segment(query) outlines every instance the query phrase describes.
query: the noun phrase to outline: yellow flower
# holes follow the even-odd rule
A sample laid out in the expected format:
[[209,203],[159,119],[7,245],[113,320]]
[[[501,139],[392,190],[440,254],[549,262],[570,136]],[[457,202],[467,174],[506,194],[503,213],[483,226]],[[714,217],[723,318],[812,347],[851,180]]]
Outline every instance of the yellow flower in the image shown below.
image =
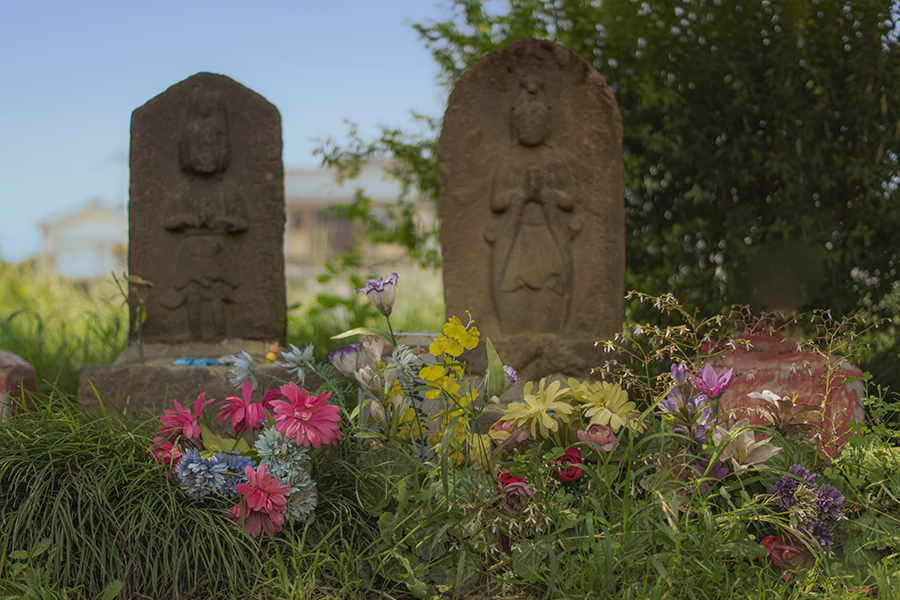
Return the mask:
[[636,420],[639,416],[635,403],[628,401],[627,393],[617,384],[602,382],[597,390],[585,403],[584,417],[589,418],[591,423],[596,423],[609,426],[614,432],[618,432],[620,428],[631,420]]
[[427,433],[422,419],[417,417],[415,410],[411,407],[408,407],[401,413],[398,424],[398,435],[407,440],[419,439]]
[[453,357],[458,357],[467,349],[473,349],[477,346],[480,333],[474,325],[470,325],[468,328],[464,327],[458,317],[452,316],[443,327],[443,332],[429,347],[429,352],[435,356],[441,356],[443,353]]
[[492,443],[490,434],[469,434],[467,442],[469,451],[469,455],[474,464],[475,470],[484,470],[493,476],[495,472],[495,466],[491,455]]
[[543,438],[548,437],[550,431],[556,432],[558,428],[557,418],[567,423],[575,409],[570,403],[561,400],[569,389],[560,390],[561,385],[559,381],[554,381],[547,386],[544,377],[533,394],[534,382],[526,382],[524,390],[524,403],[515,402],[510,404],[502,418],[506,421],[511,421],[516,426],[530,425],[532,437],[537,438],[537,430],[539,427]]
[[445,368],[441,365],[431,365],[425,367],[420,370],[419,375],[421,378],[427,381],[436,381],[442,379],[445,374]]

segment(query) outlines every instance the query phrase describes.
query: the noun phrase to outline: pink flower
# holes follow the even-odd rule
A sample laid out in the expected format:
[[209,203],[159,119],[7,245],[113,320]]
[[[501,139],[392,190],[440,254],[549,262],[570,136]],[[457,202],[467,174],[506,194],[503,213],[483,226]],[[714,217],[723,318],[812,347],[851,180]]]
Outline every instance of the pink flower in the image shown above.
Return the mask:
[[616,438],[611,428],[605,425],[597,423],[591,423],[583,430],[576,431],[579,440],[586,443],[592,442],[606,452],[611,452],[614,448],[616,444]]
[[530,429],[526,426],[515,426],[513,421],[508,421],[500,420],[493,427],[494,433],[490,435],[499,442],[503,443],[514,444],[523,442],[530,437]]
[[232,426],[237,436],[247,429],[258,429],[265,420],[265,410],[263,404],[251,402],[252,386],[250,380],[245,380],[242,385],[243,399],[233,396],[228,396],[222,404],[219,420],[224,420],[230,417]]
[[251,466],[247,465],[244,470],[248,482],[237,484],[236,489],[243,497],[242,501],[231,509],[233,520],[238,524],[243,516],[245,531],[255,538],[263,531],[270,535],[274,535],[281,530],[284,520],[282,513],[287,510],[287,502],[286,495],[290,490],[290,485],[280,485],[279,478],[270,476],[266,471],[266,465],[260,465],[255,473]]
[[766,536],[761,542],[767,549],[774,564],[782,570],[782,578],[786,581],[790,581],[794,571],[812,568],[815,563],[815,557],[795,536],[789,534],[780,536]]
[[[154,444],[151,446],[150,450],[153,455],[155,460],[160,464],[171,466],[178,464],[183,457],[183,454],[180,449],[162,436],[158,436],[153,439]],[[166,475],[171,477],[171,472]]]
[[583,469],[575,465],[583,464],[583,458],[579,449],[573,446],[566,449],[563,455],[553,461],[554,465],[561,465],[555,472],[562,482],[571,482],[575,481],[581,477],[583,473]]
[[198,420],[202,418],[203,414],[203,408],[215,400],[211,399],[204,402],[205,392],[200,394],[195,402],[193,414],[176,400],[174,402],[176,410],[166,409],[161,419],[163,426],[158,432],[166,437],[174,437],[181,436],[190,439],[200,440],[201,434]]
[[717,372],[708,362],[704,367],[699,376],[692,376],[694,387],[710,397],[723,393],[730,385],[734,379],[733,370],[730,368]]
[[498,481],[500,485],[500,490],[503,495],[503,500],[511,512],[518,513],[520,508],[524,505],[527,500],[533,498],[533,493],[525,478],[520,476],[518,477],[511,476],[508,471],[502,471],[498,476]]
[[318,448],[323,443],[336,444],[342,437],[339,425],[339,408],[327,403],[330,391],[313,397],[306,390],[302,390],[292,382],[280,388],[287,400],[275,400],[271,402],[276,419],[275,430],[284,435],[294,437],[297,444]]

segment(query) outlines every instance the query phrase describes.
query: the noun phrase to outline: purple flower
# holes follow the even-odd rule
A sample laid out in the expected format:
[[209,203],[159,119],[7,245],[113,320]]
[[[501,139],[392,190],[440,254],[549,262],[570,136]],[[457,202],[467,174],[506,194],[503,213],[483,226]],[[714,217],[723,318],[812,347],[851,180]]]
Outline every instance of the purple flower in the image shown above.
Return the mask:
[[699,376],[693,376],[693,382],[695,388],[710,396],[716,396],[724,392],[730,385],[734,379],[733,370],[730,368],[717,372],[708,362],[704,367]]
[[819,498],[817,505],[820,514],[820,518],[833,521],[838,519],[841,511],[844,507],[844,498],[841,492],[828,484],[824,484],[819,491]]
[[[833,543],[833,523],[839,518],[844,505],[844,498],[840,491],[827,484],[816,488],[815,475],[810,474],[807,469],[799,465],[792,465],[789,469],[789,475],[782,476],[777,483],[769,487],[769,493],[775,495],[777,505],[782,509],[791,513],[792,521],[797,514],[804,514],[809,520],[800,523],[799,529],[818,542],[823,549],[828,549]],[[808,501],[800,500],[796,507],[795,500],[801,497],[798,493],[800,487],[807,488],[806,497],[813,493],[816,501],[811,506]]]
[[334,366],[338,371],[347,376],[351,376],[358,370],[368,365],[372,365],[372,361],[363,350],[362,342],[353,342],[326,355],[326,361]]
[[519,381],[523,380],[517,373],[514,368],[508,365],[504,365],[503,369],[505,380],[506,385],[512,385]]
[[676,363],[671,364],[671,373],[674,381],[677,386],[681,386],[687,381],[688,375],[688,370],[684,365]]
[[386,280],[380,279],[370,279],[365,281],[363,288],[355,288],[359,291],[364,292],[369,300],[383,315],[387,317],[391,314],[395,298],[395,292],[398,279],[398,274],[394,273]]
[[707,459],[692,465],[704,482],[699,487],[697,491],[699,495],[705,495],[710,489],[709,483],[718,483],[728,474],[729,470],[726,466],[724,466],[721,460],[717,460],[711,466],[708,458],[703,457]]

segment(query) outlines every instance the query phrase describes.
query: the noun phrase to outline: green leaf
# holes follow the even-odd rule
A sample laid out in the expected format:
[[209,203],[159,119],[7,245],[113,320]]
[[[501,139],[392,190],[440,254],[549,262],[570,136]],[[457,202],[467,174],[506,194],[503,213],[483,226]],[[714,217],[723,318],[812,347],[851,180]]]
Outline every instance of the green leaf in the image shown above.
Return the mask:
[[101,600],[114,600],[115,597],[119,595],[119,594],[123,588],[123,582],[119,580],[114,580],[109,583],[103,591]]
[[390,342],[391,338],[390,334],[387,332],[379,329],[366,327],[358,327],[334,336],[330,339],[342,339],[357,335],[373,335],[378,336]]
[[234,439],[222,437],[212,432],[210,428],[204,423],[200,423],[201,435],[202,442],[205,450],[215,452],[213,451],[233,452],[237,450],[243,453],[249,452],[250,448],[246,440],[242,438]]
[[505,386],[505,375],[503,369],[503,363],[489,338],[486,338],[486,348],[488,360],[487,397],[489,399],[502,393]]
[[13,552],[9,555],[11,559],[18,560],[27,560],[29,556],[28,551],[24,550],[18,550]]

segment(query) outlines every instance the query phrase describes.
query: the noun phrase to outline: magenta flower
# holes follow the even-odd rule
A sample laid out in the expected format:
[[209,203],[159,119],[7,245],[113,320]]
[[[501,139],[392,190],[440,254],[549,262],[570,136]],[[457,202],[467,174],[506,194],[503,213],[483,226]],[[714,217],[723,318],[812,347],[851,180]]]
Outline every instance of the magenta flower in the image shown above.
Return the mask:
[[252,403],[251,398],[253,389],[250,380],[244,380],[242,387],[243,399],[233,396],[228,396],[221,404],[219,420],[231,419],[232,428],[237,436],[247,429],[258,429],[265,420],[265,412],[264,405],[259,403]]
[[[183,454],[180,449],[162,436],[156,436],[150,450],[156,461],[160,464],[171,466],[178,464],[183,457]],[[171,477],[171,472],[166,475]]]
[[364,292],[369,300],[384,316],[389,317],[391,313],[395,298],[395,292],[398,279],[398,273],[392,273],[390,277],[386,280],[380,279],[382,278],[365,280],[363,288],[355,288],[359,291]]
[[205,392],[200,394],[195,402],[193,413],[183,406],[176,400],[174,402],[176,410],[166,409],[161,419],[163,426],[158,432],[165,437],[173,437],[182,436],[189,439],[194,439],[198,441],[201,439],[201,432],[198,422],[203,416],[203,408],[215,400],[211,399],[204,402]]
[[592,442],[606,452],[611,452],[614,448],[616,444],[616,438],[611,428],[605,425],[597,423],[591,423],[583,430],[577,431],[578,439],[583,442]]
[[498,476],[498,480],[503,500],[511,512],[518,513],[521,507],[529,500],[533,497],[533,493],[525,478],[520,476],[518,477],[511,476],[508,471],[502,471]]
[[275,400],[271,402],[276,419],[275,430],[289,437],[293,437],[298,445],[318,447],[323,443],[336,444],[342,437],[339,425],[339,408],[327,403],[330,391],[313,397],[305,390],[301,390],[294,382],[281,386],[281,392],[288,400]]
[[273,477],[266,472],[266,467],[263,463],[254,473],[252,466],[246,465],[245,472],[247,483],[238,483],[235,490],[243,496],[242,501],[231,509],[233,520],[238,524],[243,517],[245,531],[255,538],[263,531],[270,535],[274,535],[281,530],[284,520],[282,513],[287,510],[287,495],[291,489],[289,485],[280,485],[279,478]]
[[717,372],[708,362],[704,367],[699,376],[693,376],[694,387],[709,396],[716,396],[724,392],[730,385],[734,379],[733,370],[730,368]]

